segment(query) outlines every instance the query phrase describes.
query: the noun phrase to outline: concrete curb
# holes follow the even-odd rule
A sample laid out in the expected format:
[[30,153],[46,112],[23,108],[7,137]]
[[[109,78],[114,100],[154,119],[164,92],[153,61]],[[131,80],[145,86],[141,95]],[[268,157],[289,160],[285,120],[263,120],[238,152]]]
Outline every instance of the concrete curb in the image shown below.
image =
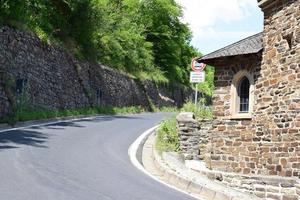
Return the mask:
[[[160,171],[164,173],[164,176],[170,177],[167,180],[171,183],[175,184],[180,188],[187,191],[189,193],[196,195],[201,198],[209,200],[240,200],[242,199],[239,195],[235,196],[230,195],[226,194],[221,191],[218,191],[214,188],[208,187],[208,186],[204,184],[200,184],[193,180],[192,181],[190,177],[185,177],[179,172],[181,171],[176,171],[176,169],[172,169],[164,159],[160,156],[155,148],[153,148],[153,160],[156,166]],[[247,199],[243,198],[245,200]]]
[[142,152],[145,144],[148,140],[151,135],[153,135],[158,127],[158,125],[154,127],[149,129],[146,131],[135,140],[134,143],[132,143],[128,150],[128,154],[133,165],[138,169],[153,179],[168,187],[193,197],[200,200],[203,200],[192,194],[187,192],[187,191],[181,189],[159,179],[158,176],[154,175],[148,171],[147,171],[143,165],[142,160],[139,160],[139,155],[142,155]]
[[146,171],[142,164],[142,153],[143,147],[146,141],[150,135],[152,133],[157,129],[158,125],[154,127],[149,129],[139,136],[131,145],[128,150],[128,154],[132,163],[135,167],[149,176],[155,179],[157,179],[156,178]]
[[[150,129],[140,136],[143,137],[138,139],[139,143],[137,144],[136,151],[131,153],[131,160],[133,156],[141,155],[141,151],[149,151],[145,155],[147,156],[148,162],[152,162],[155,169],[147,171],[145,166],[143,166],[143,162],[140,162],[141,160],[136,158],[139,166],[138,168],[145,173],[154,179],[170,187],[193,197],[198,199],[215,200],[242,200],[240,199],[249,200],[260,199],[258,198],[247,195],[245,195],[240,192],[226,187],[212,181],[208,185],[206,182],[202,183],[202,181],[193,180],[193,177],[184,176],[180,171],[173,168],[160,156],[154,147],[155,135],[156,126],[155,128]],[[230,190],[230,192],[223,192],[227,190]],[[143,157],[142,161],[145,159]]]

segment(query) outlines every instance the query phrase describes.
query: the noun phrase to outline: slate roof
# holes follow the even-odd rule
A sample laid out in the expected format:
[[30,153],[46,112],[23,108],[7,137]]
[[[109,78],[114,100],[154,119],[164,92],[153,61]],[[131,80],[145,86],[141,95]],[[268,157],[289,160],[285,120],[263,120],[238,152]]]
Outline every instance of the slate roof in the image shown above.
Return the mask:
[[215,51],[200,58],[199,58],[198,62],[204,62],[205,60],[209,60],[224,57],[240,55],[257,53],[263,49],[262,39],[263,37],[263,31],[259,33],[254,35],[246,38],[237,42],[220,49]]
[[262,7],[269,4],[273,2],[273,0],[258,0],[258,4],[261,8]]

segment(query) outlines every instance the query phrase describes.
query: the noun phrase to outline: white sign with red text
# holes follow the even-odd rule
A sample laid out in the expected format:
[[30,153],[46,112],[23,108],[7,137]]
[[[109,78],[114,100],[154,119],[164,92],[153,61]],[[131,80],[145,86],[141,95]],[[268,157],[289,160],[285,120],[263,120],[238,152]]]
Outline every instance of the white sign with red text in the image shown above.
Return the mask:
[[190,72],[190,82],[193,83],[200,83],[205,82],[205,71],[200,71],[202,72]]

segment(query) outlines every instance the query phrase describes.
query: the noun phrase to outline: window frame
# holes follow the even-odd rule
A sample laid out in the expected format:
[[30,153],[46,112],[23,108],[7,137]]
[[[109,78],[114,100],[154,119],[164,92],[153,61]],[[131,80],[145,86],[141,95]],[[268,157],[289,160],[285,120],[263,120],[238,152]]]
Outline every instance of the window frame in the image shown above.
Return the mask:
[[[238,113],[247,113],[249,112],[250,94],[250,83],[249,79],[245,76],[241,78],[238,84],[237,91],[238,104],[239,108],[238,109]],[[247,87],[249,88],[245,88],[243,84],[245,84],[246,82],[243,81],[247,81]],[[242,100],[246,99],[247,100],[246,102],[242,101]],[[244,109],[246,110],[243,110]]]
[[[231,85],[231,104],[230,108],[231,114],[230,119],[252,119],[253,105],[253,100],[254,96],[253,93],[254,87],[254,83],[253,74],[249,72],[246,70],[241,70],[234,75]],[[240,112],[240,101],[239,97],[238,92],[240,85],[241,82],[243,78],[247,78],[249,82],[250,85],[249,90],[249,107],[248,112]]]

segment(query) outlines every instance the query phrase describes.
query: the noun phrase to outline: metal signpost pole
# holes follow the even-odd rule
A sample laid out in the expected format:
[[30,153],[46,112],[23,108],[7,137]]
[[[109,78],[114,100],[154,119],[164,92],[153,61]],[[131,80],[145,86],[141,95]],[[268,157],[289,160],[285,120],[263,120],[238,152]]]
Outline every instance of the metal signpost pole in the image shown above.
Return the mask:
[[196,86],[195,97],[195,109],[197,109],[197,105],[198,93],[198,85],[196,82]]
[[205,72],[203,71],[206,66],[206,64],[202,63],[198,63],[197,58],[193,58],[195,59],[192,59],[191,67],[193,71],[194,72],[190,72],[190,83],[194,83],[196,84],[195,91],[195,109],[197,109],[198,91],[198,83],[201,83],[205,81]]

